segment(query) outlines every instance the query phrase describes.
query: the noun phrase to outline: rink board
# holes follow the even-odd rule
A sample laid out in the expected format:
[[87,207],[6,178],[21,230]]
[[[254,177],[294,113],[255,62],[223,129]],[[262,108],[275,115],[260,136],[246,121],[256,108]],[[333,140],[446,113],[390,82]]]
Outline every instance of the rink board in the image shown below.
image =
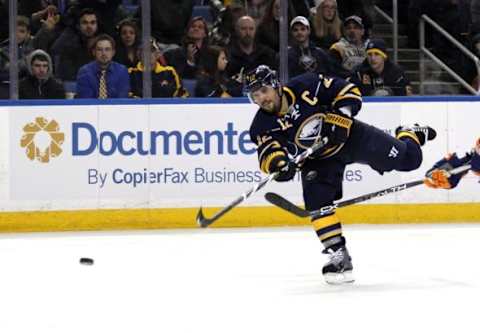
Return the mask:
[[[101,104],[97,101],[64,101],[49,105],[20,102],[0,105],[0,198],[0,231],[75,230],[196,227],[194,219],[199,206],[207,207],[206,214],[212,214],[250,188],[265,175],[259,173],[255,148],[249,138],[248,129],[256,109],[242,99],[235,99],[218,105],[218,100],[164,101],[111,101]],[[391,173],[381,176],[368,167],[356,164],[348,166],[344,178],[344,198],[349,198],[422,177],[428,167],[448,152],[469,150],[479,134],[478,130],[480,98],[451,98],[375,99],[366,102],[358,118],[391,133],[398,124],[418,123],[431,125],[438,130],[438,138],[424,148],[424,161],[420,169],[409,173]],[[393,223],[445,221],[479,221],[478,178],[469,174],[459,188],[451,191],[430,190],[422,186],[339,211],[344,223]],[[294,225],[309,223],[268,205],[260,192],[216,223],[224,227]],[[301,184],[297,180],[288,184],[269,183],[267,190],[279,193],[301,204]]]

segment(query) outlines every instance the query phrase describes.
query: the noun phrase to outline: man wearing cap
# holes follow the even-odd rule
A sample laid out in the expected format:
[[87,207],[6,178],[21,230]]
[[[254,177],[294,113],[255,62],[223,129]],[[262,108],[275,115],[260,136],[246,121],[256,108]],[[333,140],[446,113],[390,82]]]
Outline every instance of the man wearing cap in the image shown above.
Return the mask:
[[365,60],[366,56],[366,45],[368,41],[364,41],[364,36],[365,32],[362,19],[356,15],[345,18],[343,26],[344,26],[343,32],[344,36],[336,43],[331,46],[330,51],[333,56],[341,65],[346,70],[351,71]]
[[362,64],[355,68],[352,81],[358,85],[363,96],[401,96],[412,95],[412,89],[409,81],[406,77],[402,68],[389,60],[384,40],[380,39],[373,39],[367,43],[367,58]]
[[308,19],[302,16],[297,16],[290,22],[290,30],[292,38],[292,46],[289,47],[288,54],[289,76],[292,77],[308,72],[329,74],[333,74],[333,62],[329,54],[320,48],[313,45],[310,41],[310,35],[311,31]]

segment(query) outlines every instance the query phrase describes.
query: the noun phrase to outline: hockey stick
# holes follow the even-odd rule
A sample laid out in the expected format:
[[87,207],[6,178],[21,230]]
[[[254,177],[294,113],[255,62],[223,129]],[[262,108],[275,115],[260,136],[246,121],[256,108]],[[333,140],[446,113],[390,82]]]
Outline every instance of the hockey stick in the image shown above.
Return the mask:
[[[277,177],[279,173],[277,172],[271,174],[264,178],[260,181],[253,187],[249,190],[245,192],[240,196],[233,201],[215,214],[210,218],[206,218],[204,215],[201,206],[197,214],[196,220],[200,227],[205,228],[207,227],[226,213],[241,203],[267,185],[271,181]],[[292,160],[296,164],[301,163],[319,149],[323,147],[327,144],[328,140],[327,138],[323,138],[321,141],[309,148]]]
[[[265,199],[274,205],[287,211],[299,217],[319,217],[327,215],[336,209],[347,206],[363,202],[375,198],[381,197],[390,194],[399,192],[420,185],[424,183],[423,179],[401,184],[363,195],[326,206],[314,211],[308,211],[300,207],[283,197],[273,192],[269,192],[265,194]],[[471,168],[471,164],[467,164],[453,169],[448,172],[451,174],[458,174],[467,171]]]

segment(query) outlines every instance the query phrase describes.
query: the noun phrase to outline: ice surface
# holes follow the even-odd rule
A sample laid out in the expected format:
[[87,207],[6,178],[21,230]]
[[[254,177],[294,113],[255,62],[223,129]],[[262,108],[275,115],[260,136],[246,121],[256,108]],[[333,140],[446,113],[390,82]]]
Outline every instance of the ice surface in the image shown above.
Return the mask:
[[[0,234],[0,332],[6,333],[143,332],[181,333],[283,332],[477,332],[479,327],[478,306],[480,299],[480,224],[441,224],[424,226],[409,225],[393,226],[344,226],[357,280],[353,285],[337,286],[326,285],[321,275],[321,267],[325,260],[314,232],[308,228],[239,229],[217,229],[172,231],[18,234]],[[81,256],[95,259],[93,267],[79,264]]]

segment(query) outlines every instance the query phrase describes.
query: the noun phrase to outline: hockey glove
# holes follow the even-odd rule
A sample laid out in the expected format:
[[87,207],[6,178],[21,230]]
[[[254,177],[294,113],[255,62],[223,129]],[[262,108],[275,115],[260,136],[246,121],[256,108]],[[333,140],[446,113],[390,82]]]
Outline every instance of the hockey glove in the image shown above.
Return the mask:
[[289,181],[293,179],[296,173],[297,169],[297,165],[293,162],[285,155],[278,155],[271,160],[270,166],[269,173],[279,172],[275,180],[280,182],[284,182]]
[[353,123],[353,119],[347,115],[344,114],[339,111],[337,112],[330,112],[326,114],[325,123],[329,125],[326,130],[327,132],[325,135],[329,138],[329,142],[335,144],[341,144],[346,142],[350,134],[350,129]]
[[455,153],[437,161],[431,169],[427,171],[426,176],[424,183],[429,187],[434,188],[451,189],[456,187],[460,181],[462,177],[468,173],[468,170],[458,174],[450,174],[449,171],[455,168],[462,166],[466,164],[470,161],[471,156],[468,155],[460,159]]
[[471,166],[472,170],[473,171],[478,175],[480,175],[480,137],[477,141],[473,151],[471,162]]

